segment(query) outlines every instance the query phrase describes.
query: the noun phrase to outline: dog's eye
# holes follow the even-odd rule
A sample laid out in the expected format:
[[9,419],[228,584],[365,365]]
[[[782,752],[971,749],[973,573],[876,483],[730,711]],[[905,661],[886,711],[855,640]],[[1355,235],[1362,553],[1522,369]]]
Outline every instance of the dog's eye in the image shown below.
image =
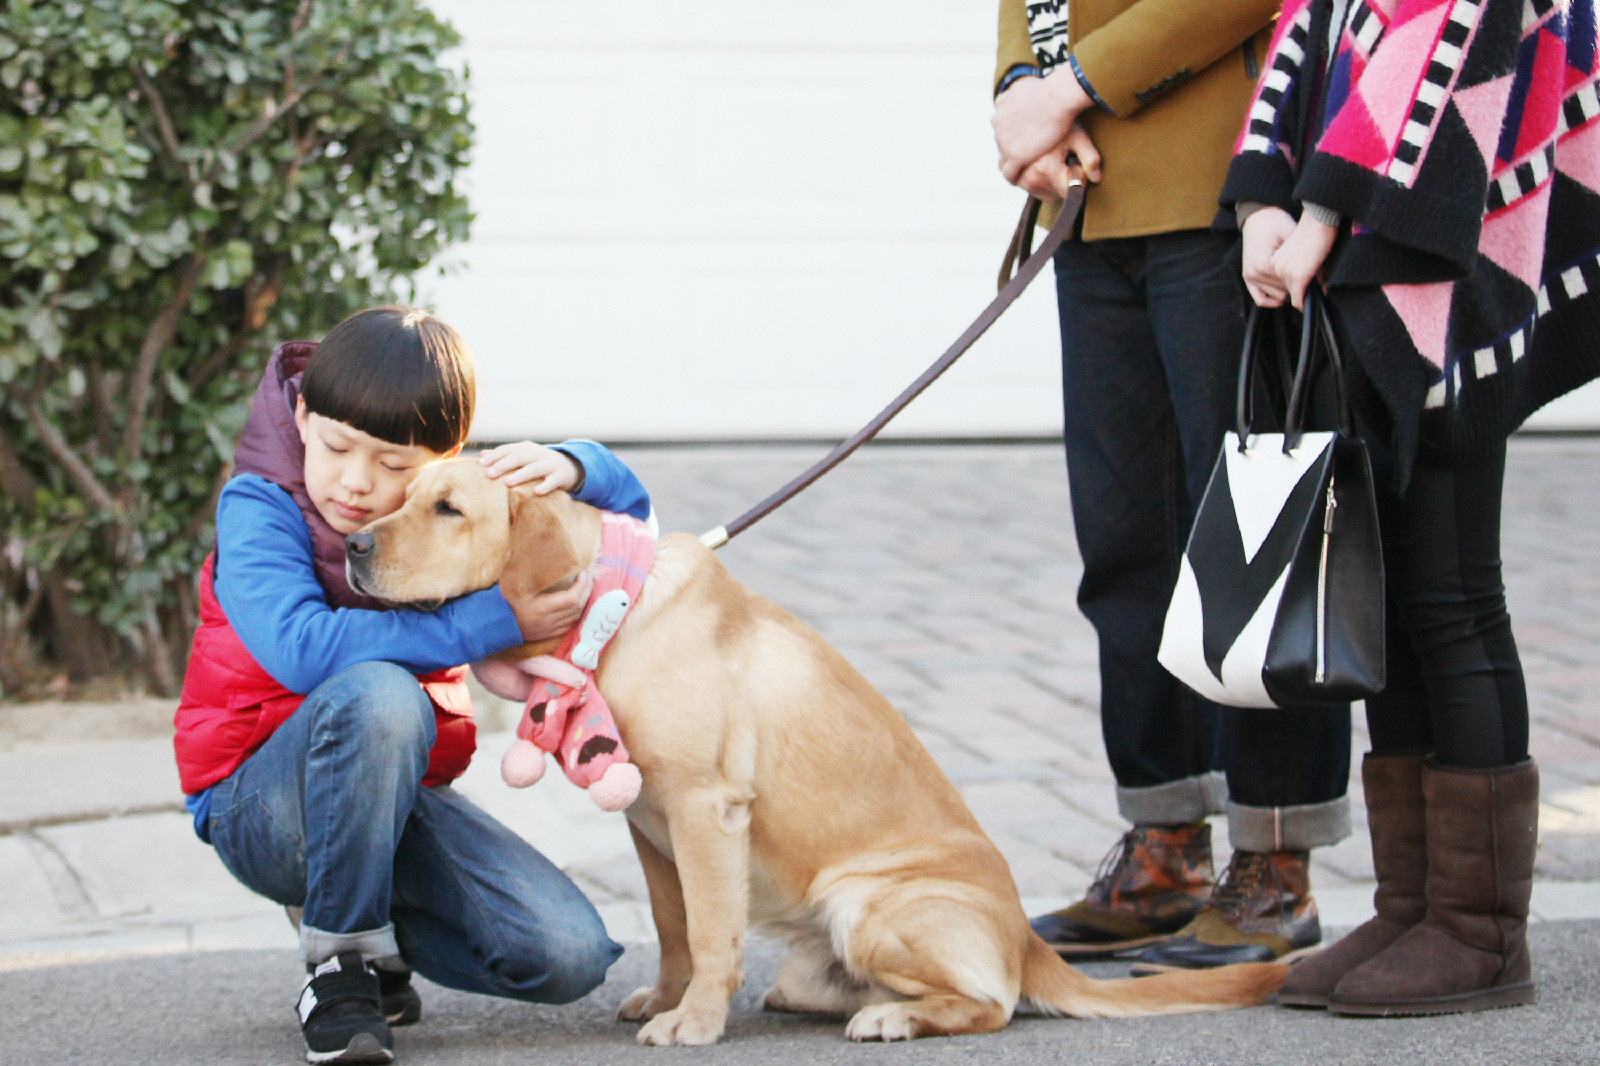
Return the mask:
[[461,516],[462,512],[451,504],[448,500],[442,499],[435,503],[435,513],[444,516]]

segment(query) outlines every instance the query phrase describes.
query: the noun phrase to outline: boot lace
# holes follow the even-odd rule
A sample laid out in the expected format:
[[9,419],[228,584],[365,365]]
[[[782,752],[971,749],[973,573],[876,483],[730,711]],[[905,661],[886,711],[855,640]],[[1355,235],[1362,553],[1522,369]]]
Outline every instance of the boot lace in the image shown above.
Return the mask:
[[1253,901],[1259,898],[1265,886],[1276,894],[1282,894],[1276,868],[1266,854],[1236,850],[1212,894],[1210,904],[1234,922],[1247,914]]
[[1120,873],[1131,860],[1137,844],[1135,839],[1136,830],[1130,830],[1122,836],[1103,857],[1098,864],[1094,878],[1086,894],[1090,900],[1109,901],[1114,881],[1118,879]]

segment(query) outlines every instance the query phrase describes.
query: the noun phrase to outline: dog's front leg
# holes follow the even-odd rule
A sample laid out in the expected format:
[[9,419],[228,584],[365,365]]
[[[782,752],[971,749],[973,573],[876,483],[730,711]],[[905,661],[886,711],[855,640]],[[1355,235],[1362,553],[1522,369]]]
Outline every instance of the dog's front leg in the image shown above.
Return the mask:
[[628,1021],[647,1021],[679,1005],[693,973],[683,892],[676,865],[658,849],[630,820],[629,827],[648,885],[651,908],[660,946],[660,962],[655,985],[638,989],[625,1000],[618,1011],[618,1019]]
[[669,1045],[702,1045],[714,1043],[724,1030],[730,997],[742,983],[742,949],[748,911],[749,797],[736,797],[724,786],[689,790],[668,809],[668,827],[685,905],[688,944],[693,974],[678,1006],[655,1017],[640,1030],[637,1039],[642,1044]]

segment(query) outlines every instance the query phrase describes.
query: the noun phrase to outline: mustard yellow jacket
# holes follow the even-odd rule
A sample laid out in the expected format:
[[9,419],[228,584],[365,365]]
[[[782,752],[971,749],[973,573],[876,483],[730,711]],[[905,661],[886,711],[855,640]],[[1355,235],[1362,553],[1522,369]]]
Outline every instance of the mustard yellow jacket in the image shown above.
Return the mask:
[[[1070,0],[1069,47],[1082,72],[1105,107],[1091,107],[1081,121],[1103,156],[1103,181],[1086,195],[1082,237],[1088,240],[1208,227],[1217,213],[1217,201],[1269,42],[1271,24],[1279,8],[1278,0]],[[999,43],[995,85],[1013,65],[1038,63],[1030,43],[1025,0],[1000,0]],[[1055,218],[1052,211],[1040,221],[1047,225]],[[1058,68],[1060,76],[1073,76],[1070,70]]]

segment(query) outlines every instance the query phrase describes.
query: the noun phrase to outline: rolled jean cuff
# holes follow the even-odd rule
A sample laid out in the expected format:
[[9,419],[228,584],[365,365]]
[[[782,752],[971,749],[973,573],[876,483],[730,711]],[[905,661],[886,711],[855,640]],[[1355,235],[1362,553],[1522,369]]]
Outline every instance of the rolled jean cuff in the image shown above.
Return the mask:
[[1349,798],[1342,796],[1322,803],[1273,808],[1253,807],[1232,802],[1228,804],[1229,839],[1233,849],[1257,852],[1302,851],[1335,844],[1351,834]]
[[1227,799],[1226,779],[1222,773],[1214,771],[1158,785],[1134,788],[1118,785],[1116,792],[1119,813],[1129,823],[1135,825],[1176,825],[1196,822],[1224,810]]
[[332,933],[317,929],[302,922],[300,926],[300,945],[303,958],[308,965],[317,965],[344,952],[359,951],[364,961],[400,955],[392,922],[376,929],[350,933]]

